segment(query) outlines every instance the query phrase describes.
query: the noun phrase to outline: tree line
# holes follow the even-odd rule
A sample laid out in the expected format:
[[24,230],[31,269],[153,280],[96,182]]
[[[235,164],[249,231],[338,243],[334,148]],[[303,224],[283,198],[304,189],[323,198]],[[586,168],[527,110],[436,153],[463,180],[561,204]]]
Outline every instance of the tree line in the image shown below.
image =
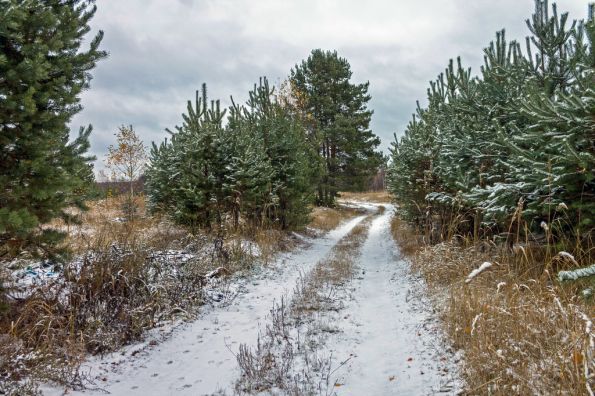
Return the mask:
[[299,226],[306,222],[312,204],[332,206],[339,190],[364,189],[383,161],[383,156],[375,150],[381,141],[368,129],[372,113],[367,107],[369,84],[354,84],[349,81],[352,75],[349,63],[334,51],[314,50],[308,58],[291,70],[288,80],[279,88],[271,87],[264,77],[249,93],[249,99],[245,105],[232,104],[228,109],[221,109],[219,101],[208,101],[205,84],[193,103],[188,102],[182,125],[169,132],[170,138],[159,145],[153,145],[149,167],[146,174],[148,196],[152,208],[169,214],[179,222],[194,227],[220,227],[229,217],[236,228],[242,220],[255,226],[274,225],[284,229]]
[[510,242],[513,235],[525,236],[555,231],[568,237],[583,239],[592,235],[595,217],[595,54],[593,47],[595,38],[594,7],[590,4],[588,21],[570,21],[568,13],[559,13],[555,3],[550,8],[547,1],[537,0],[534,14],[526,22],[530,34],[523,46],[517,41],[507,41],[504,30],[497,33],[496,38],[484,51],[484,64],[476,77],[460,61],[452,62],[427,89],[427,107],[418,106],[402,137],[393,142],[388,173],[388,188],[396,197],[401,215],[416,225],[434,240],[458,234],[481,236],[504,235]]
[[[213,227],[231,219],[232,225],[244,222],[259,226],[266,224],[287,228],[303,224],[312,204],[333,205],[338,190],[363,188],[384,159],[377,149],[380,140],[368,129],[372,112],[368,107],[368,83],[354,85],[349,63],[334,51],[314,50],[307,59],[293,68],[284,87],[273,88],[264,77],[250,93],[247,104],[234,104],[222,110],[218,101],[209,101],[205,86],[188,105],[180,126],[174,129],[166,141],[153,145],[146,174],[147,191],[151,208],[166,214],[179,223],[193,227]],[[88,154],[91,126],[81,129],[77,139],[70,140],[69,121],[81,110],[80,93],[90,85],[92,68],[109,54],[99,48],[104,35],[101,31],[83,48],[96,7],[93,0],[7,0],[0,3],[0,261],[26,251],[50,255],[64,239],[65,234],[46,226],[52,219],[61,218],[68,223],[77,221],[70,208],[77,207],[83,210],[94,180],[93,157]],[[129,155],[114,147],[117,165]],[[137,173],[136,166],[126,169],[126,175]]]
[[160,144],[153,144],[150,157],[150,164],[146,173],[148,198],[152,208],[169,214],[178,222],[195,227],[221,227],[228,216],[236,228],[242,218],[253,225],[277,224],[284,228],[300,225],[305,221],[312,189],[312,182],[317,170],[315,155],[306,143],[304,131],[298,119],[292,116],[291,111],[273,96],[273,90],[266,79],[262,79],[249,94],[249,99],[246,105],[233,104],[227,109],[222,110],[219,101],[208,102],[206,84],[196,95],[194,103],[188,102],[187,113],[183,115],[183,124],[174,131],[168,130],[170,137]]

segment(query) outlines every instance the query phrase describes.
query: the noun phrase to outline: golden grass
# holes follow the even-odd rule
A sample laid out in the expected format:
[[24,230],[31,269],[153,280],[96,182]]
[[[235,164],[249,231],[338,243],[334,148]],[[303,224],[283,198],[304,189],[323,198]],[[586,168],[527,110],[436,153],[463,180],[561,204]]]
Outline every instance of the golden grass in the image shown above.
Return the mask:
[[372,191],[368,192],[339,192],[339,198],[345,200],[354,201],[358,201],[376,203],[391,203],[392,199],[391,195],[387,191]]
[[313,208],[311,215],[311,220],[309,224],[309,227],[325,232],[335,229],[340,223],[355,216],[361,212],[355,208],[340,206],[340,205],[334,208],[320,207]]
[[[577,296],[577,286],[561,286],[546,273],[536,278],[533,271],[520,272],[515,254],[493,244],[479,243],[460,246],[453,243],[443,243],[432,246],[422,246],[412,231],[396,218],[393,223],[393,234],[403,253],[411,259],[413,268],[424,277],[433,296],[446,331],[455,348],[464,351],[462,374],[467,386],[466,394],[474,395],[547,394],[588,395],[595,386],[595,334],[591,323],[595,313],[594,306]],[[466,284],[466,275],[486,261],[494,265]],[[541,263],[534,263],[533,267],[549,268]]]
[[73,254],[81,254],[87,251],[99,242],[109,245],[113,243],[123,244],[133,242],[143,244],[158,250],[167,247],[171,247],[173,241],[185,239],[189,234],[187,230],[174,224],[164,216],[149,214],[146,208],[146,201],[143,195],[134,196],[134,202],[137,208],[137,214],[129,221],[123,221],[124,215],[122,208],[128,198],[123,195],[87,202],[88,211],[77,213],[80,219],[80,224],[65,224],[62,220],[56,219],[47,226],[67,233],[64,244]]

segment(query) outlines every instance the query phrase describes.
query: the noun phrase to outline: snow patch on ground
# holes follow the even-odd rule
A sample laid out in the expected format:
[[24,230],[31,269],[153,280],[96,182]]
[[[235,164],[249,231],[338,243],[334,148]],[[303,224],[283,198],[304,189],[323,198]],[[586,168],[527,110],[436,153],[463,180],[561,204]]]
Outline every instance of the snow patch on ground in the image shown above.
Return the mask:
[[[312,240],[309,248],[294,254],[284,254],[271,266],[257,270],[248,278],[234,277],[229,283],[205,292],[211,295],[211,301],[196,321],[173,329],[165,341],[154,338],[142,344],[131,346],[102,358],[91,358],[84,366],[89,377],[93,378],[98,390],[70,391],[70,395],[102,394],[106,391],[118,395],[186,395],[209,394],[226,392],[233,393],[233,383],[240,374],[235,357],[241,344],[253,345],[257,340],[260,322],[264,321],[274,303],[291,292],[300,274],[308,272],[316,262],[325,257],[336,243],[365,217],[361,216],[349,221],[321,238]],[[45,395],[58,395],[63,393],[62,389],[45,386],[44,391]],[[167,333],[168,329],[160,329],[153,333]],[[221,293],[226,287],[229,292]]]

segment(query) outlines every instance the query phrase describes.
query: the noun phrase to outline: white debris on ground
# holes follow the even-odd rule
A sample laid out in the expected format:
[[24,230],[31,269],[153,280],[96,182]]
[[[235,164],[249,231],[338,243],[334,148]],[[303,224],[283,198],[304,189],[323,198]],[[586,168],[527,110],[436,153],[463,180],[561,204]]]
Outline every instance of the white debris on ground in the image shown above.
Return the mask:
[[57,278],[61,275],[61,266],[58,265],[49,260],[39,261],[31,261],[27,262],[15,260],[8,265],[8,269],[13,269],[11,276],[17,287],[28,287],[45,283],[49,280]]
[[[189,395],[223,393],[233,393],[233,385],[239,374],[236,357],[240,344],[253,345],[257,340],[260,322],[265,320],[274,302],[291,293],[300,274],[310,271],[314,264],[327,255],[335,244],[366,216],[361,216],[347,222],[322,238],[312,239],[309,247],[295,254],[284,254],[273,264],[255,271],[250,277],[235,277],[213,289],[207,287],[206,294],[211,293],[211,306],[205,308],[197,320],[174,329],[155,329],[145,343],[131,346],[102,358],[91,358],[82,368],[94,381],[96,389],[84,391],[68,391],[69,395],[105,394],[106,391],[116,395]],[[65,390],[45,385],[44,390],[45,395],[61,395]],[[166,337],[159,337],[160,333],[170,335]]]
[[246,240],[242,240],[240,243],[241,249],[248,254],[252,255],[254,257],[260,257],[262,256],[262,252],[259,246],[254,241]]

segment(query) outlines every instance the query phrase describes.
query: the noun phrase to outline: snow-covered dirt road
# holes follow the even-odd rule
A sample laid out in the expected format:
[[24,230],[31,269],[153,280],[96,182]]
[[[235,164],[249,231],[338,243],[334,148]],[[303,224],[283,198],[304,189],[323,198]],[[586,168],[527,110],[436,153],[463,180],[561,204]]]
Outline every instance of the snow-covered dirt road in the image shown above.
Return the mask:
[[[124,357],[119,351],[102,359],[92,359],[84,368],[95,381],[98,391],[69,392],[68,395],[82,395],[99,394],[156,396],[177,395],[198,395],[222,393],[232,394],[235,379],[240,375],[235,355],[241,344],[253,345],[258,338],[259,322],[264,321],[274,302],[290,295],[300,274],[307,272],[330,252],[333,246],[366,216],[357,216],[321,238],[311,240],[309,247],[302,251],[281,256],[276,263],[249,278],[239,294],[230,305],[207,310],[195,321],[178,329],[164,342],[141,349],[127,348]],[[63,395],[63,389],[45,388],[44,395]]]
[[343,319],[338,324],[340,331],[334,339],[329,339],[327,347],[339,361],[348,361],[336,383],[335,392],[339,395],[419,395],[439,393],[453,393],[455,386],[454,367],[448,363],[453,357],[443,354],[443,344],[429,305],[424,305],[423,294],[419,293],[419,283],[410,273],[408,264],[397,257],[397,247],[390,233],[390,221],[393,209],[387,204],[385,212],[374,220],[370,226],[368,238],[363,246],[359,260],[358,273],[353,281],[349,301],[340,314]]
[[[456,376],[452,356],[444,353],[442,339],[429,303],[425,301],[418,280],[410,274],[407,263],[399,258],[397,248],[390,233],[390,221],[393,214],[393,206],[385,205],[386,211],[368,218],[372,221],[367,230],[368,234],[359,253],[353,256],[357,267],[355,277],[345,284],[339,294],[344,301],[339,311],[319,312],[320,317],[338,330],[325,338],[321,353],[331,356],[336,368],[329,377],[330,384],[325,391],[340,395],[419,395],[456,392]],[[311,240],[307,249],[282,256],[273,264],[238,283],[240,291],[230,304],[206,309],[197,320],[175,330],[163,343],[145,343],[143,348],[128,347],[103,359],[92,359],[86,366],[99,389],[67,393],[71,395],[98,395],[108,393],[116,395],[191,395],[234,394],[234,385],[241,374],[236,357],[240,345],[253,346],[257,343],[259,332],[268,322],[270,309],[283,298],[288,301],[300,276],[325,263],[325,259],[332,256],[334,246],[368,216],[357,216],[321,238]],[[63,394],[61,389],[45,388],[43,394],[54,395]],[[358,203],[359,207],[375,212],[379,205]]]

